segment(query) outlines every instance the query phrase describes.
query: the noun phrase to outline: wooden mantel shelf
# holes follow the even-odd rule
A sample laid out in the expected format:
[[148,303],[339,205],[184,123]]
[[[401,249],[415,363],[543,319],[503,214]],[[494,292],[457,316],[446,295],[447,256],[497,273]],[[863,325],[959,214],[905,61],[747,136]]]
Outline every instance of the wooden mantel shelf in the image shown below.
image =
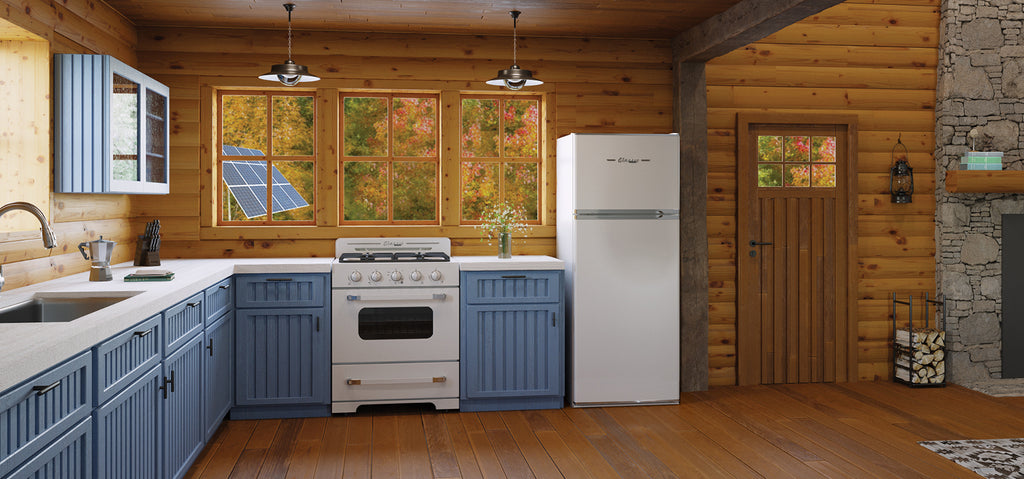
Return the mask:
[[945,184],[947,192],[954,193],[1024,193],[1024,171],[1009,170],[986,171],[982,170],[947,170]]

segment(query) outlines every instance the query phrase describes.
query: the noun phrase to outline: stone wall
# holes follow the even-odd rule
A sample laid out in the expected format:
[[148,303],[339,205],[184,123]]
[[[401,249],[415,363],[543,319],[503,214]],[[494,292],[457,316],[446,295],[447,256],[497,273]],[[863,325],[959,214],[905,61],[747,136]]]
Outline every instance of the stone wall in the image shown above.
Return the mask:
[[1024,200],[1017,194],[951,194],[945,191],[945,170],[959,168],[960,157],[972,147],[968,134],[973,127],[979,130],[977,148],[1004,152],[1004,169],[1024,170],[1024,148],[1019,136],[1024,124],[1024,7],[1019,0],[943,0],[942,5],[940,50],[936,112],[936,279],[940,294],[948,300],[947,325],[947,380],[960,384],[1001,377],[1001,270],[1002,214],[1024,212]]

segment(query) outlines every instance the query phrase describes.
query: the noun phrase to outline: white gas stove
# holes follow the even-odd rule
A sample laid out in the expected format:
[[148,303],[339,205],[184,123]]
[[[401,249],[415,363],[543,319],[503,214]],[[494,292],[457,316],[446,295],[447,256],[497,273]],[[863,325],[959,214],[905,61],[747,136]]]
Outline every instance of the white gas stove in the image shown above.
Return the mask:
[[343,238],[336,241],[336,260],[332,267],[332,413],[354,412],[361,404],[432,403],[439,409],[458,409],[459,383],[459,265],[450,261],[451,246],[448,238]]

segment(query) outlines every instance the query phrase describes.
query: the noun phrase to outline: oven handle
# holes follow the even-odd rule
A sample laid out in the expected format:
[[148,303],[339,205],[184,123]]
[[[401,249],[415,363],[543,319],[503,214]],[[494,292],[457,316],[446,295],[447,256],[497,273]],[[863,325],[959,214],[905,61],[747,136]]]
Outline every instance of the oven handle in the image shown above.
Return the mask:
[[446,293],[422,294],[404,294],[394,292],[384,295],[347,295],[346,298],[349,301],[435,301],[443,301],[448,298]]
[[411,378],[366,379],[358,379],[350,378],[345,382],[349,385],[383,385],[406,384],[419,384],[442,383],[446,382],[447,378],[444,376],[439,377]]

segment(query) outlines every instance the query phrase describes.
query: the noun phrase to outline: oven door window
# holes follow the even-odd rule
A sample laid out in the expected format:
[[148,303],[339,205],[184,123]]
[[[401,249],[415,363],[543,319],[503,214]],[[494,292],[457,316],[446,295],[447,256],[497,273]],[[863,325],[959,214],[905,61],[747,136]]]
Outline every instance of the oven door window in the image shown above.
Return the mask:
[[431,337],[433,333],[433,310],[429,307],[382,307],[378,308],[362,308],[358,314],[358,332],[361,339],[366,340],[387,340],[426,339]]

